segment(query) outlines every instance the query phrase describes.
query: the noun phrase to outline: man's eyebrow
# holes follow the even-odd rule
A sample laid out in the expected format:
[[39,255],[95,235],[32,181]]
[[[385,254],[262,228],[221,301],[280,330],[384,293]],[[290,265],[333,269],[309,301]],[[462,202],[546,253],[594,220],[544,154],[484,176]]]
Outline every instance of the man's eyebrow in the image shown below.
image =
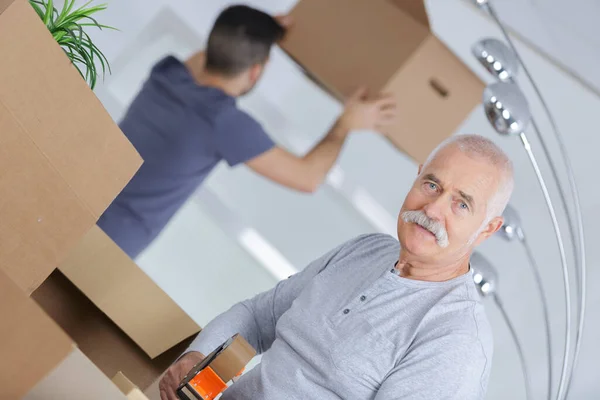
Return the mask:
[[473,197],[460,190],[458,191],[461,197],[468,203],[470,207],[473,207],[474,205],[474,201]]
[[429,180],[439,185],[440,186],[442,186],[441,181],[433,174],[429,173],[429,174],[424,175],[423,179],[425,180]]

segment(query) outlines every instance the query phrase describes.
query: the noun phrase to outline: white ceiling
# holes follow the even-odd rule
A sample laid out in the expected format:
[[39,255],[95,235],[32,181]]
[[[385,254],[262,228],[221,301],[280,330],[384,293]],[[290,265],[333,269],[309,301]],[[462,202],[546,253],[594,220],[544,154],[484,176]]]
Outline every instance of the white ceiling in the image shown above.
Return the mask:
[[[597,71],[600,63],[600,38],[598,34],[597,21],[600,16],[600,0],[491,0],[490,2],[495,8],[501,20],[508,25],[511,31],[538,51],[543,53],[555,63],[583,82],[600,96],[600,75]],[[472,4],[474,0],[463,0]]]

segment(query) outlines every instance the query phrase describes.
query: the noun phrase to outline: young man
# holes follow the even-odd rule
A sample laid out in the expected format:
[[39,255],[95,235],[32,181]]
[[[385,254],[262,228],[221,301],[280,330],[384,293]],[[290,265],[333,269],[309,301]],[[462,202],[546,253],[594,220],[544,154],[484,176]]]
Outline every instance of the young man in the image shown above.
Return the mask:
[[226,9],[219,15],[209,36],[206,51],[197,54],[183,63],[172,57],[167,57],[155,65],[148,80],[130,106],[119,126],[144,159],[143,166],[100,218],[97,224],[133,259],[152,242],[172,217],[220,161],[224,160],[231,166],[244,163],[257,173],[282,185],[304,192],[315,192],[338,156],[345,140],[351,131],[364,129],[375,130],[390,122],[395,114],[395,101],[387,95],[368,99],[364,90],[359,90],[348,101],[342,114],[332,128],[320,142],[304,156],[298,157],[277,146],[254,119],[236,107],[236,98],[249,92],[258,81],[268,60],[271,47],[284,35],[288,17],[274,18],[260,11],[244,6],[233,6]]
[[187,353],[168,370],[159,385],[162,400],[176,400],[174,390],[185,374],[208,353],[235,333],[240,333],[263,356],[260,364],[244,375],[223,393],[222,400],[336,399],[373,400],[482,400],[485,396],[492,360],[492,333],[470,271],[469,260],[474,248],[497,231],[502,225],[502,214],[513,189],[513,166],[503,152],[487,139],[475,135],[456,136],[441,145],[419,169],[418,175],[401,208],[398,220],[398,240],[383,234],[365,235],[349,241],[314,261],[301,272],[281,282],[273,289],[236,305],[210,322],[196,338]]

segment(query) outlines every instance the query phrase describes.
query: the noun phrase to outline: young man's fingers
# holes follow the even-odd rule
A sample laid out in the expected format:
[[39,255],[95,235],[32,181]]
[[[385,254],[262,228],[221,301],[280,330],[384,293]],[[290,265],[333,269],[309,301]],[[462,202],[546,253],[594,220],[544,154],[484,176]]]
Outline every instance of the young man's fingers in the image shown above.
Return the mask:
[[381,109],[397,108],[397,103],[396,98],[390,95],[388,96],[382,97],[375,101],[375,104]]
[[362,87],[357,88],[351,95],[348,100],[351,101],[357,101],[364,100],[368,95],[368,89],[364,86],[360,86]]
[[294,22],[293,17],[289,15],[278,15],[273,18],[281,25],[281,26],[287,29],[288,28],[292,26]]
[[393,109],[389,109],[391,110],[385,110],[380,112],[379,115],[380,118],[386,120],[390,120],[395,119],[398,115],[397,111]]

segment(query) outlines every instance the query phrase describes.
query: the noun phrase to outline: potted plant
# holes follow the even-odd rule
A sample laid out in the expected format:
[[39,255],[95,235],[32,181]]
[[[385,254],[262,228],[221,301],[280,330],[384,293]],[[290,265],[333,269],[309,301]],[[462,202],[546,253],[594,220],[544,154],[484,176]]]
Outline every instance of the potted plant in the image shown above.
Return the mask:
[[105,56],[92,41],[85,29],[89,27],[95,27],[101,29],[116,29],[109,26],[99,24],[92,16],[98,12],[106,9],[106,4],[91,6],[92,0],[79,8],[75,8],[75,0],[65,0],[60,12],[54,7],[53,0],[29,0],[31,5],[78,71],[92,89],[96,86],[99,70],[100,65],[103,77],[107,69],[110,74],[110,66]]

